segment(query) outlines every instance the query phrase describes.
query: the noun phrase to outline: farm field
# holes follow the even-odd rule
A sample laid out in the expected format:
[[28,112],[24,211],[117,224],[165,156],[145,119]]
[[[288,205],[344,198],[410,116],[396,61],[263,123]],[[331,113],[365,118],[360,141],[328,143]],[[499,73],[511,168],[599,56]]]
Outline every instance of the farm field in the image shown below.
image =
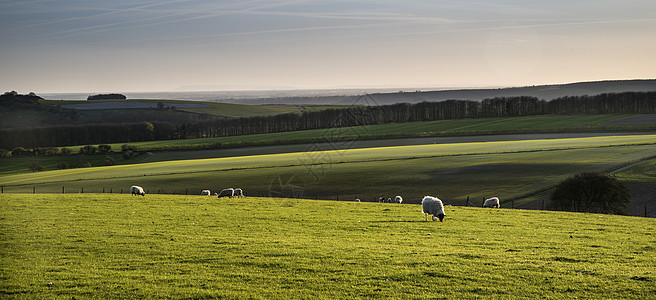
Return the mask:
[[[134,145],[142,151],[191,150],[202,150],[224,148],[236,148],[250,146],[283,145],[343,141],[386,139],[421,137],[454,137],[507,134],[566,133],[594,132],[598,133],[609,132],[656,131],[656,124],[623,124],[620,120],[632,117],[636,115],[624,115],[610,114],[608,115],[548,115],[517,117],[468,119],[399,123],[334,128],[251,135],[189,139],[110,144],[116,152],[124,144]],[[83,145],[68,147],[77,152]],[[615,122],[614,125],[605,125],[609,122]]]
[[[626,135],[579,138],[460,143],[387,147],[324,151],[317,151],[204,159],[193,159],[113,166],[62,170],[0,176],[0,183],[5,193],[29,192],[50,193],[107,192],[118,193],[135,184],[143,186],[149,194],[164,193],[197,194],[203,189],[217,190],[228,187],[241,187],[250,195],[344,200],[358,197],[365,201],[372,201],[380,196],[389,197],[400,194],[410,203],[417,203],[422,195],[433,194],[454,205],[464,205],[468,195],[476,205],[484,197],[495,195],[500,197],[503,205],[512,205],[532,199],[526,198],[512,204],[502,202],[506,199],[516,199],[554,185],[568,177],[584,171],[608,172],[642,160],[656,157],[656,135]],[[638,176],[627,173],[625,181]]]
[[168,100],[138,99],[130,99],[121,101],[111,100],[79,101],[53,100],[44,100],[44,103],[51,105],[61,105],[65,108],[74,108],[82,110],[96,110],[100,111],[104,110],[123,109],[128,105],[133,104],[146,104],[139,106],[143,109],[156,108],[158,103],[162,103],[166,107],[170,107],[175,106],[177,110],[201,114],[230,117],[240,117],[263,116],[297,112],[301,111],[300,107],[292,105],[249,105],[200,101]]
[[656,292],[656,244],[654,219],[594,214],[452,207],[447,206],[445,222],[425,222],[419,205],[406,205],[250,197],[229,199],[201,196],[148,195],[144,197],[112,194],[1,194],[0,199],[0,250],[0,292],[4,297],[40,299],[103,298],[138,299],[150,298],[349,299],[373,298],[416,299],[487,299],[510,298],[537,299],[650,299]]

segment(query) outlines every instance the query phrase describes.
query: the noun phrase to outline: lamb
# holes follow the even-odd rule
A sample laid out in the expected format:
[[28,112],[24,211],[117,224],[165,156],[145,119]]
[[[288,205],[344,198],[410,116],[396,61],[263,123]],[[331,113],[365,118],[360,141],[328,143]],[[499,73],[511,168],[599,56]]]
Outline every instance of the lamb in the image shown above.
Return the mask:
[[201,193],[201,195],[209,196],[211,194],[210,190],[202,190]]
[[236,197],[243,197],[245,196],[243,190],[241,188],[238,188],[234,189],[234,191],[233,196]]
[[232,198],[234,195],[234,191],[236,191],[232,188],[226,188],[228,189],[224,189],[218,194],[218,198],[225,197],[227,196],[228,197]]
[[138,195],[145,196],[145,193],[142,187],[138,186],[131,186],[131,194],[134,195]]
[[436,221],[438,217],[441,223],[445,216],[443,204],[441,200],[435,197],[429,196],[425,196],[422,200],[422,210],[425,214],[426,220],[427,222],[427,217],[429,214],[432,215],[432,221]]
[[395,203],[400,203],[398,204],[402,203],[403,199],[402,197],[397,195],[394,200]]
[[500,207],[500,200],[497,198],[499,197],[491,197],[493,198],[486,199],[484,202],[482,207],[487,208],[485,207],[498,208]]

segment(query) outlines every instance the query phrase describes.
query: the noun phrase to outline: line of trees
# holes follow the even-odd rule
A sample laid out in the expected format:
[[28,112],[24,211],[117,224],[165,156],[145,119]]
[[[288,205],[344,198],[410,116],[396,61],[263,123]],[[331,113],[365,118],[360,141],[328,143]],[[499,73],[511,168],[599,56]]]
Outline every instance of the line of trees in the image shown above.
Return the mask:
[[16,147],[38,147],[129,142],[176,139],[230,136],[303,130],[403,122],[489,117],[508,117],[550,114],[593,114],[616,113],[656,113],[656,92],[627,92],[614,94],[602,94],[594,96],[563,97],[549,101],[541,100],[534,97],[509,97],[486,99],[480,102],[467,100],[452,100],[411,104],[404,103],[381,106],[375,105],[375,99],[370,95],[364,95],[349,108],[293,113],[270,116],[229,119],[221,119],[176,125],[165,122],[149,122],[114,124],[71,125],[40,127],[0,129],[0,149],[12,149]]

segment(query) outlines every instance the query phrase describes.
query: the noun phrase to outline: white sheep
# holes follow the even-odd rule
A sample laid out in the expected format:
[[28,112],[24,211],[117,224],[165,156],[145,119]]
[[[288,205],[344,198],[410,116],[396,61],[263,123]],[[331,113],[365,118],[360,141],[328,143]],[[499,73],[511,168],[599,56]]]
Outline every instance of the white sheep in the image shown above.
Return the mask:
[[396,203],[400,203],[398,204],[402,203],[403,199],[402,197],[397,195],[395,198],[394,202]]
[[497,198],[499,197],[491,197],[493,198],[486,199],[484,202],[482,207],[500,208],[500,200]]
[[233,196],[236,197],[243,197],[245,196],[243,190],[241,188],[238,188],[234,189],[234,191]]
[[225,197],[227,196],[228,197],[232,198],[234,195],[234,189],[232,188],[226,188],[228,189],[224,189],[218,194],[218,198]]
[[202,190],[201,193],[201,195],[207,196],[211,195],[211,191],[209,190]]
[[130,190],[132,195],[140,195],[145,196],[145,193],[142,187],[138,186],[132,186]]
[[422,200],[422,210],[425,214],[426,220],[427,222],[427,217],[429,214],[432,215],[432,221],[436,221],[438,217],[441,223],[445,216],[443,204],[441,200],[435,197],[429,196],[425,196]]

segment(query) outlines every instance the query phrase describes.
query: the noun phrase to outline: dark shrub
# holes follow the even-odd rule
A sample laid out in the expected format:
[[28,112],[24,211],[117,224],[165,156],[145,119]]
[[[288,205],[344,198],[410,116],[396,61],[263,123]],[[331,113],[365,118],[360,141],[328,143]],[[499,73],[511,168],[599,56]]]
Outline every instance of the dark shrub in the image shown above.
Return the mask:
[[626,214],[625,209],[630,205],[631,197],[628,189],[619,180],[604,174],[598,173],[586,172],[574,176],[565,180],[557,185],[551,196],[552,204],[555,209],[568,211],[601,213],[614,214]]

